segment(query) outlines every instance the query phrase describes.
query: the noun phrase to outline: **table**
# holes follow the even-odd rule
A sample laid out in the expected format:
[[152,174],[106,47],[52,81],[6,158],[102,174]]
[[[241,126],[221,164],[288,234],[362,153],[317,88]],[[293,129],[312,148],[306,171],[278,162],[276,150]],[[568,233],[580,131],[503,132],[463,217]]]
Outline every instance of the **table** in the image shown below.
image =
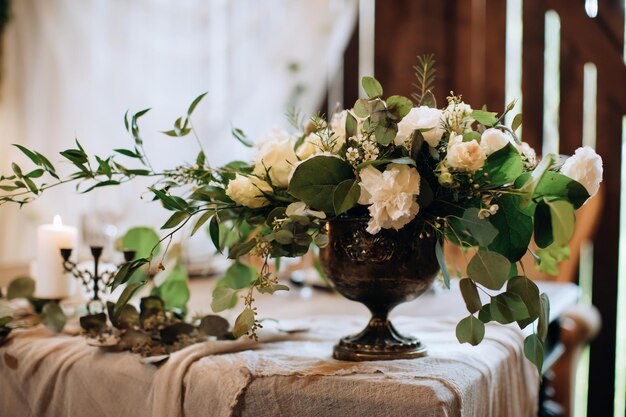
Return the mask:
[[[138,356],[128,353],[107,353],[86,344],[83,338],[65,336],[51,337],[44,328],[15,331],[10,342],[0,348],[0,415],[5,416],[187,416],[324,416],[328,415],[389,416],[532,416],[536,413],[538,385],[536,369],[523,358],[521,346],[524,333],[510,326],[488,325],[485,340],[477,347],[458,344],[454,334],[456,320],[466,314],[457,287],[449,291],[425,294],[417,300],[400,306],[393,315],[395,324],[401,331],[417,334],[429,346],[429,356],[421,359],[362,363],[338,362],[330,357],[333,344],[340,336],[361,329],[367,320],[366,308],[331,294],[317,292],[310,298],[303,298],[296,291],[280,296],[258,298],[259,309],[262,315],[281,318],[280,326],[307,326],[311,331],[291,337],[266,328],[265,343],[257,344],[246,339],[233,342],[212,342],[195,345],[175,354],[160,368],[140,363]],[[539,286],[552,298],[552,318],[576,301],[578,291],[574,285],[545,283]],[[194,281],[190,311],[209,311],[211,281]]]

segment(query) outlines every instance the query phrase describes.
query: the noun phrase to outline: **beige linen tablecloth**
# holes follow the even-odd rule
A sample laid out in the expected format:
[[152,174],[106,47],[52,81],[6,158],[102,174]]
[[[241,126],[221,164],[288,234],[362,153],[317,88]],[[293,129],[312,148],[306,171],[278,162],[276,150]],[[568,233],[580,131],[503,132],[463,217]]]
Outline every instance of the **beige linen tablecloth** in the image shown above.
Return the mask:
[[269,331],[263,336],[266,342],[257,344],[249,340],[210,342],[193,346],[176,353],[161,368],[140,363],[139,356],[129,353],[109,353],[87,345],[83,338],[65,336],[53,337],[43,328],[15,331],[8,343],[0,348],[0,417],[61,416],[75,417],[124,416],[192,417],[199,416],[456,416],[479,417],[496,416],[511,417],[536,415],[538,384],[536,369],[523,357],[522,346],[523,335],[512,327],[488,325],[484,342],[476,347],[458,344],[454,335],[456,319],[397,317],[394,322],[401,332],[417,334],[429,348],[429,357],[409,360],[352,363],[335,361],[331,357],[332,346],[339,337],[364,327],[365,318],[352,316],[320,316],[288,322],[281,322],[281,326],[310,327],[308,332],[292,336]]

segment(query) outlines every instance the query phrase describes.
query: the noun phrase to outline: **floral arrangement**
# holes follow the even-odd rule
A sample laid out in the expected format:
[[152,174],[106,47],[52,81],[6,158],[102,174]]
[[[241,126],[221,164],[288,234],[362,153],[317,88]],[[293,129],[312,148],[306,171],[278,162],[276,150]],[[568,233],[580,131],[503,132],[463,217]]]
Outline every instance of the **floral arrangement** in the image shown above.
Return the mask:
[[[519,260],[530,250],[539,269],[547,269],[566,256],[575,221],[574,212],[598,191],[602,173],[602,160],[591,148],[582,148],[563,163],[556,155],[545,155],[540,161],[531,147],[517,136],[522,118],[517,114],[510,127],[504,124],[505,116],[515,108],[511,102],[501,114],[474,108],[452,93],[443,109],[437,108],[431,89],[435,74],[432,56],[419,57],[417,92],[410,98],[394,95],[384,98],[381,84],[370,76],[361,80],[367,99],[358,99],[352,108],[335,113],[328,119],[314,114],[306,123],[296,114],[291,115],[295,133],[276,129],[254,144],[237,128],[232,133],[243,145],[258,148],[254,162],[235,161],[217,169],[208,165],[202,145],[195,162],[155,173],[144,151],[138,121],[148,110],[123,118],[135,145],[128,149],[115,149],[115,156],[90,158],[80,144],[60,153],[78,169],[70,177],[61,180],[49,160],[38,152],[16,145],[38,167],[28,172],[13,163],[13,175],[0,177],[0,188],[8,193],[0,198],[0,202],[26,203],[47,189],[69,181],[78,182],[79,191],[86,192],[98,187],[118,185],[139,176],[159,177],[149,191],[172,214],[161,228],[170,230],[165,240],[193,219],[192,234],[205,225],[216,247],[235,261],[213,292],[212,308],[216,312],[235,306],[241,293],[245,306],[235,323],[234,336],[254,335],[259,324],[253,304],[255,291],[267,293],[286,289],[271,272],[268,259],[303,256],[313,244],[321,248],[328,244],[324,221],[335,216],[368,216],[368,232],[375,235],[382,229],[400,229],[417,218],[428,226],[423,233],[439,236],[436,251],[446,286],[450,281],[441,243],[444,239],[473,253],[460,287],[469,315],[458,324],[456,331],[458,341],[479,344],[484,335],[484,322],[516,323],[523,328],[533,323],[534,333],[525,339],[525,355],[541,369],[550,303],[526,275]],[[172,129],[164,132],[167,136],[182,137],[194,132],[190,117],[203,95],[194,100],[185,115],[177,119]],[[125,264],[113,280],[113,289],[127,282],[133,273],[152,261],[150,255]],[[145,280],[127,285],[116,307],[121,309]],[[245,255],[259,256],[265,261],[257,274],[240,260]],[[140,166],[131,168],[119,161],[124,156]],[[54,182],[35,184],[45,174]],[[483,305],[478,291],[491,300]],[[532,238],[539,250],[531,251]]]

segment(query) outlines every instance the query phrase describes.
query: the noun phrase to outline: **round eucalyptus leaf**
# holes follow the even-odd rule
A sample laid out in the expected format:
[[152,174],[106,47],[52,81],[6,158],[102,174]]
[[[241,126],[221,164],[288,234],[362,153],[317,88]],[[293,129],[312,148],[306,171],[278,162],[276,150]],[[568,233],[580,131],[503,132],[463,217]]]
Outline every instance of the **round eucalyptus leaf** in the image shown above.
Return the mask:
[[472,314],[459,322],[456,327],[456,337],[460,343],[468,343],[474,346],[478,345],[484,337],[485,329],[483,322],[476,318]]
[[30,298],[33,296],[35,289],[35,283],[33,279],[29,277],[18,277],[9,283],[7,290],[7,299],[26,298]]
[[489,289],[494,290],[499,290],[504,284],[507,281],[511,267],[508,259],[502,255],[496,252],[480,249],[469,262],[467,270],[469,278]]
[[61,332],[67,322],[67,318],[60,306],[56,303],[51,302],[44,305],[42,309],[42,321],[45,326],[49,329],[55,333]]
[[221,317],[216,315],[210,315],[203,317],[198,327],[199,331],[208,336],[214,336],[220,338],[224,336],[229,333],[229,329],[230,325],[228,321]]

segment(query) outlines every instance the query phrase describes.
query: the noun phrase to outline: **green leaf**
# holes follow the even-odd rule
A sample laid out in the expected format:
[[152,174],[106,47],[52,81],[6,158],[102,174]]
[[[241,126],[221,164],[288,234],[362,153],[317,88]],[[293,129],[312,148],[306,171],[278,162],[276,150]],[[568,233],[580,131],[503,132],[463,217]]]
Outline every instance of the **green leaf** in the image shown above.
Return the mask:
[[526,252],[532,236],[533,228],[533,222],[532,218],[526,215],[520,208],[521,204],[518,196],[508,195],[504,195],[496,200],[499,208],[496,214],[489,217],[489,222],[499,231],[494,240],[488,246],[489,250],[502,254],[511,262],[516,262],[520,260]]
[[445,260],[443,249],[441,242],[438,239],[435,246],[435,252],[436,256],[439,266],[444,278],[444,284],[446,288],[450,289],[450,277],[448,269]]
[[550,154],[543,157],[543,158],[531,174],[523,174],[515,180],[514,186],[520,190],[524,195],[521,199],[522,208],[527,207],[531,202],[533,197],[534,197],[537,186],[543,177],[554,162],[557,156]]
[[485,179],[490,185],[500,186],[505,184],[512,183],[523,173],[523,162],[519,153],[512,144],[507,144],[505,147],[488,156],[482,171],[488,173],[488,175]]
[[39,178],[46,172],[42,169],[36,169],[32,171],[25,175],[26,178]]
[[497,321],[498,323],[505,324],[511,323],[515,321],[527,319],[529,315],[528,309],[519,295],[507,291],[491,298],[490,309],[490,314],[493,320]]
[[[123,264],[118,271],[114,277],[113,281],[111,285],[111,290],[113,291],[120,285],[128,282],[138,269],[149,262],[147,258],[139,258],[127,263]],[[145,284],[145,279],[140,282]]]
[[192,115],[193,112],[197,106],[201,101],[208,93],[209,92],[204,92],[206,93],[203,93],[194,99],[188,109],[187,114],[188,117]]
[[235,259],[248,253],[255,247],[257,243],[255,239],[252,239],[247,241],[235,244],[229,249],[228,258],[231,259]]
[[138,154],[133,151],[126,149],[114,149],[114,152],[116,152],[125,156],[138,159],[141,159],[141,155]]
[[57,303],[49,302],[44,305],[42,309],[42,321],[45,326],[53,332],[57,333],[61,332],[67,322],[67,318],[63,311]]
[[518,113],[514,118],[511,125],[511,130],[515,132],[522,124],[522,113]]
[[137,291],[145,285],[145,282],[139,282],[126,285],[122,293],[116,303],[115,308],[114,316],[114,320],[118,320],[121,312],[123,308],[130,300]]
[[355,102],[355,104],[353,108],[354,113],[357,117],[364,118],[368,117],[369,115],[369,106],[370,108],[368,101],[364,99],[360,99]]
[[257,271],[252,267],[236,260],[226,271],[224,277],[219,280],[216,285],[219,286],[224,286],[236,290],[247,288],[257,279]]
[[507,281],[507,292],[510,293],[517,294],[524,303],[528,311],[529,318],[532,322],[540,315],[540,306],[539,289],[535,283],[527,277],[523,276],[516,276]]
[[376,128],[374,133],[377,143],[386,146],[392,143],[397,135],[397,126],[394,125],[390,126],[386,126],[380,123]]
[[486,323],[490,322],[492,319],[490,311],[491,305],[492,304],[488,303],[483,305],[479,311],[478,317],[481,322]]
[[465,226],[471,235],[482,247],[486,247],[491,244],[498,234],[498,230],[486,219],[482,219],[478,217],[479,209],[474,207],[470,207],[464,211],[462,218],[458,220]]
[[192,236],[209,220],[214,213],[210,211],[206,211],[202,213],[202,214],[196,222],[192,230],[191,235]]
[[507,280],[510,269],[510,262],[501,254],[491,251],[480,249],[469,262],[467,270],[469,278],[489,289],[494,290],[499,290]]
[[22,176],[23,178],[23,174],[21,168],[15,163],[11,163],[12,169],[16,176],[21,178]]
[[182,198],[175,196],[168,195],[165,191],[152,188],[148,188],[155,194],[155,198],[161,200],[165,209],[175,211],[183,211],[187,209],[189,205]]
[[570,249],[568,245],[564,245],[562,246],[553,244],[544,249],[539,249],[536,254],[539,258],[537,267],[539,271],[547,273],[551,275],[558,275],[558,263],[570,257]]
[[404,118],[410,111],[413,107],[413,104],[411,100],[405,97],[397,95],[393,95],[386,99],[389,110],[393,111],[397,114],[400,119]]
[[483,110],[473,110],[471,114],[471,118],[472,118],[484,126],[491,127],[497,124],[498,120],[497,113]]
[[118,250],[132,250],[136,252],[136,258],[148,258],[155,247],[153,254],[155,255],[160,252],[160,238],[154,229],[147,227],[135,227],[128,230],[121,239],[117,246],[118,246]]
[[360,187],[357,181],[353,180],[345,180],[338,184],[333,193],[333,201],[334,211],[336,215],[346,212],[357,205],[360,195]]
[[190,292],[188,284],[188,275],[186,269],[179,265],[177,265],[168,275],[163,282],[158,288],[159,297],[164,301],[166,310],[177,309],[185,310],[190,297]]
[[549,321],[550,305],[548,296],[544,292],[540,296],[540,308],[538,324],[537,329],[537,334],[541,341],[545,341],[548,333]]
[[23,146],[18,144],[14,144],[12,145],[16,147],[23,153],[34,163],[39,166],[43,165],[42,164],[42,161],[39,155],[32,151],[31,151]]
[[18,277],[9,283],[6,296],[8,300],[19,298],[23,298],[27,299],[33,297],[35,289],[35,282],[32,278],[28,277]]
[[574,232],[575,220],[574,207],[566,201],[560,200],[545,201],[550,209],[551,222],[554,241],[555,244],[560,245],[565,245],[569,243]]
[[101,331],[105,329],[107,325],[106,326],[106,321],[107,317],[105,313],[100,313],[92,315],[88,315],[80,317],[79,321],[81,328],[87,331],[92,330]]
[[534,221],[534,240],[538,247],[545,248],[551,245],[554,241],[552,227],[552,222],[550,208],[545,202],[540,201],[535,210]]
[[463,278],[459,282],[461,293],[465,302],[467,309],[471,314],[475,313],[481,309],[482,305],[478,292],[477,288],[475,284],[471,279],[467,278]]
[[248,140],[246,135],[245,134],[242,130],[237,128],[233,128],[231,131],[232,135],[240,142],[245,146],[250,148],[254,146],[254,145],[255,144]]
[[361,83],[364,90],[367,95],[370,99],[381,97],[383,93],[382,85],[374,78],[369,76],[362,77]]
[[351,166],[346,162],[338,158],[327,156],[316,156],[303,162],[296,168],[290,181],[288,190],[291,195],[301,200],[313,209],[323,211],[330,214],[334,214],[334,206],[331,198],[337,185],[346,180],[354,179],[354,173]]
[[161,229],[168,229],[173,228],[177,226],[184,221],[190,217],[190,213],[183,211],[178,211],[180,212],[176,212],[162,225]]
[[[589,194],[583,185],[576,181],[562,174],[550,171],[546,171],[536,185],[533,196],[536,197],[553,197],[565,200],[569,202],[577,209],[581,207],[589,198]],[[531,174],[522,174],[515,182],[515,186],[519,188],[523,185],[527,185]]]
[[357,135],[358,131],[358,123],[355,117],[349,112],[347,112],[345,126],[346,138],[349,138]]
[[252,309],[247,307],[243,311],[237,318],[234,325],[233,334],[236,339],[248,333],[252,328],[255,322],[255,315]]
[[535,334],[530,334],[532,335],[527,336],[524,342],[524,353],[527,359],[533,363],[536,367],[538,371],[540,377],[541,377],[543,364],[544,350],[543,344],[539,337]]
[[213,291],[211,306],[212,310],[217,313],[234,307],[237,303],[238,299],[237,292],[230,288],[223,286],[216,286]]
[[470,315],[459,322],[456,327],[456,337],[460,343],[468,343],[474,346],[478,345],[482,341],[484,337],[485,329],[483,322],[479,320],[472,315]]

